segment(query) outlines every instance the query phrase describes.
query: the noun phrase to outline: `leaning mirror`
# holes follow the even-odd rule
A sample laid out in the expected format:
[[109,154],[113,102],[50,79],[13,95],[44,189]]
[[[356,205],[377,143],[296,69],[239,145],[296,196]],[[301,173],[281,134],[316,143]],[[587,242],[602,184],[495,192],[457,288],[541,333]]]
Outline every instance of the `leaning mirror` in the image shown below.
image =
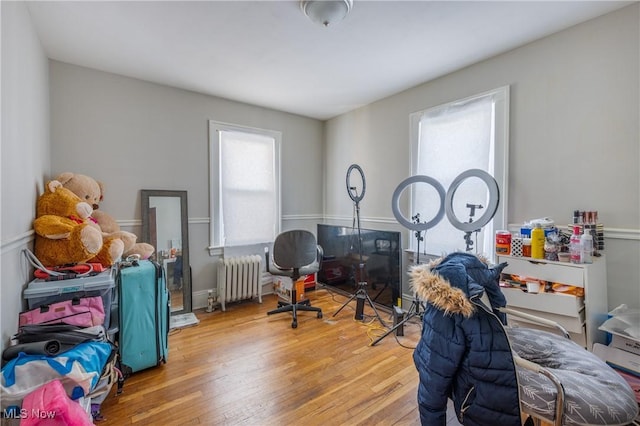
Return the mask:
[[187,206],[187,191],[161,190],[141,190],[142,222],[142,237],[143,241],[153,245],[156,250],[152,258],[162,266],[165,272],[167,286],[171,294],[171,314],[178,314],[190,312],[192,308],[191,293],[191,281],[189,261],[188,219]]

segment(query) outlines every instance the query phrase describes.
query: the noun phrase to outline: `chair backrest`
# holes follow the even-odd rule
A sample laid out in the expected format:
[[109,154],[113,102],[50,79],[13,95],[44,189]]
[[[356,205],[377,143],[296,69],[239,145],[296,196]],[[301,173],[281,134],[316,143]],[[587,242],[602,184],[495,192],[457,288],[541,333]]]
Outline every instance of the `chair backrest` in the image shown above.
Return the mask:
[[304,230],[293,230],[283,232],[276,237],[273,247],[273,256],[274,262],[278,267],[286,269],[293,268],[301,268],[309,265],[316,261],[318,254],[318,250],[315,236],[311,232]]

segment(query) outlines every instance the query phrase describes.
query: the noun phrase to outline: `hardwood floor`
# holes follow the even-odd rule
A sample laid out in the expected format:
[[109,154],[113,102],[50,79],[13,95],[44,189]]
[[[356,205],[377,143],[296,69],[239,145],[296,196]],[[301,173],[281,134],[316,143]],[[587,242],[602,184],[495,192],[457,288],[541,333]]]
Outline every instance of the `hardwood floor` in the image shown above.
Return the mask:
[[[369,306],[365,306],[365,321],[354,321],[355,299],[335,317],[333,315],[348,298],[325,289],[308,292],[313,305],[323,308],[324,317],[319,320],[314,312],[299,312],[297,329],[291,329],[291,316],[288,312],[269,316],[265,313],[276,306],[275,296],[265,296],[261,305],[255,301],[227,304],[227,311],[195,312],[200,322],[197,326],[171,331],[169,339],[169,357],[168,364],[133,374],[126,380],[122,395],[115,396],[115,387],[101,407],[106,420],[100,425],[190,425],[194,424],[217,425],[420,425],[416,399],[418,377],[412,358],[413,350],[419,338],[420,330],[417,318],[404,326],[404,337],[388,336],[375,346],[370,346],[371,342],[385,331]],[[386,323],[392,323],[389,312],[378,310]]]

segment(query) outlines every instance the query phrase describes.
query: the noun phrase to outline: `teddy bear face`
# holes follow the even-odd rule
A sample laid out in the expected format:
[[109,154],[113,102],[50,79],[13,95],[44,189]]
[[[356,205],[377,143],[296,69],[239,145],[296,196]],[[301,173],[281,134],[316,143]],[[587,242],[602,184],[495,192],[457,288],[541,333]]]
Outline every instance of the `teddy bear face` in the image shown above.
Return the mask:
[[41,195],[36,207],[36,217],[40,217],[47,215],[59,216],[69,218],[75,217],[82,221],[84,221],[92,215],[93,209],[89,204],[83,201],[75,194],[71,191],[63,187],[61,183],[55,180],[47,183],[47,191]]
[[102,185],[91,177],[84,175],[67,172],[60,175],[55,179],[58,181],[66,188],[75,194],[83,201],[91,205],[94,210],[98,209],[99,204],[102,200]]

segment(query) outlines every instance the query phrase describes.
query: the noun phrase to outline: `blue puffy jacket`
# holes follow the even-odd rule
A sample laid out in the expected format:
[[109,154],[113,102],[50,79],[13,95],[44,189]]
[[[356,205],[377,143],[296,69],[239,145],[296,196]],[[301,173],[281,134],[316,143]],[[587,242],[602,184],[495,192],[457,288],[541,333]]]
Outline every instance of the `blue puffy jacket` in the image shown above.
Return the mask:
[[[506,301],[499,287],[499,276],[506,263],[492,268],[483,260],[469,253],[454,253],[426,265],[419,265],[411,269],[411,282],[418,297],[426,303],[422,334],[413,356],[419,375],[418,403],[422,425],[446,425],[447,398],[452,399],[459,423],[466,425],[521,425],[517,382],[515,366],[507,336],[503,326],[507,319],[495,309],[506,305]],[[487,294],[491,307],[480,300],[483,294]]]

